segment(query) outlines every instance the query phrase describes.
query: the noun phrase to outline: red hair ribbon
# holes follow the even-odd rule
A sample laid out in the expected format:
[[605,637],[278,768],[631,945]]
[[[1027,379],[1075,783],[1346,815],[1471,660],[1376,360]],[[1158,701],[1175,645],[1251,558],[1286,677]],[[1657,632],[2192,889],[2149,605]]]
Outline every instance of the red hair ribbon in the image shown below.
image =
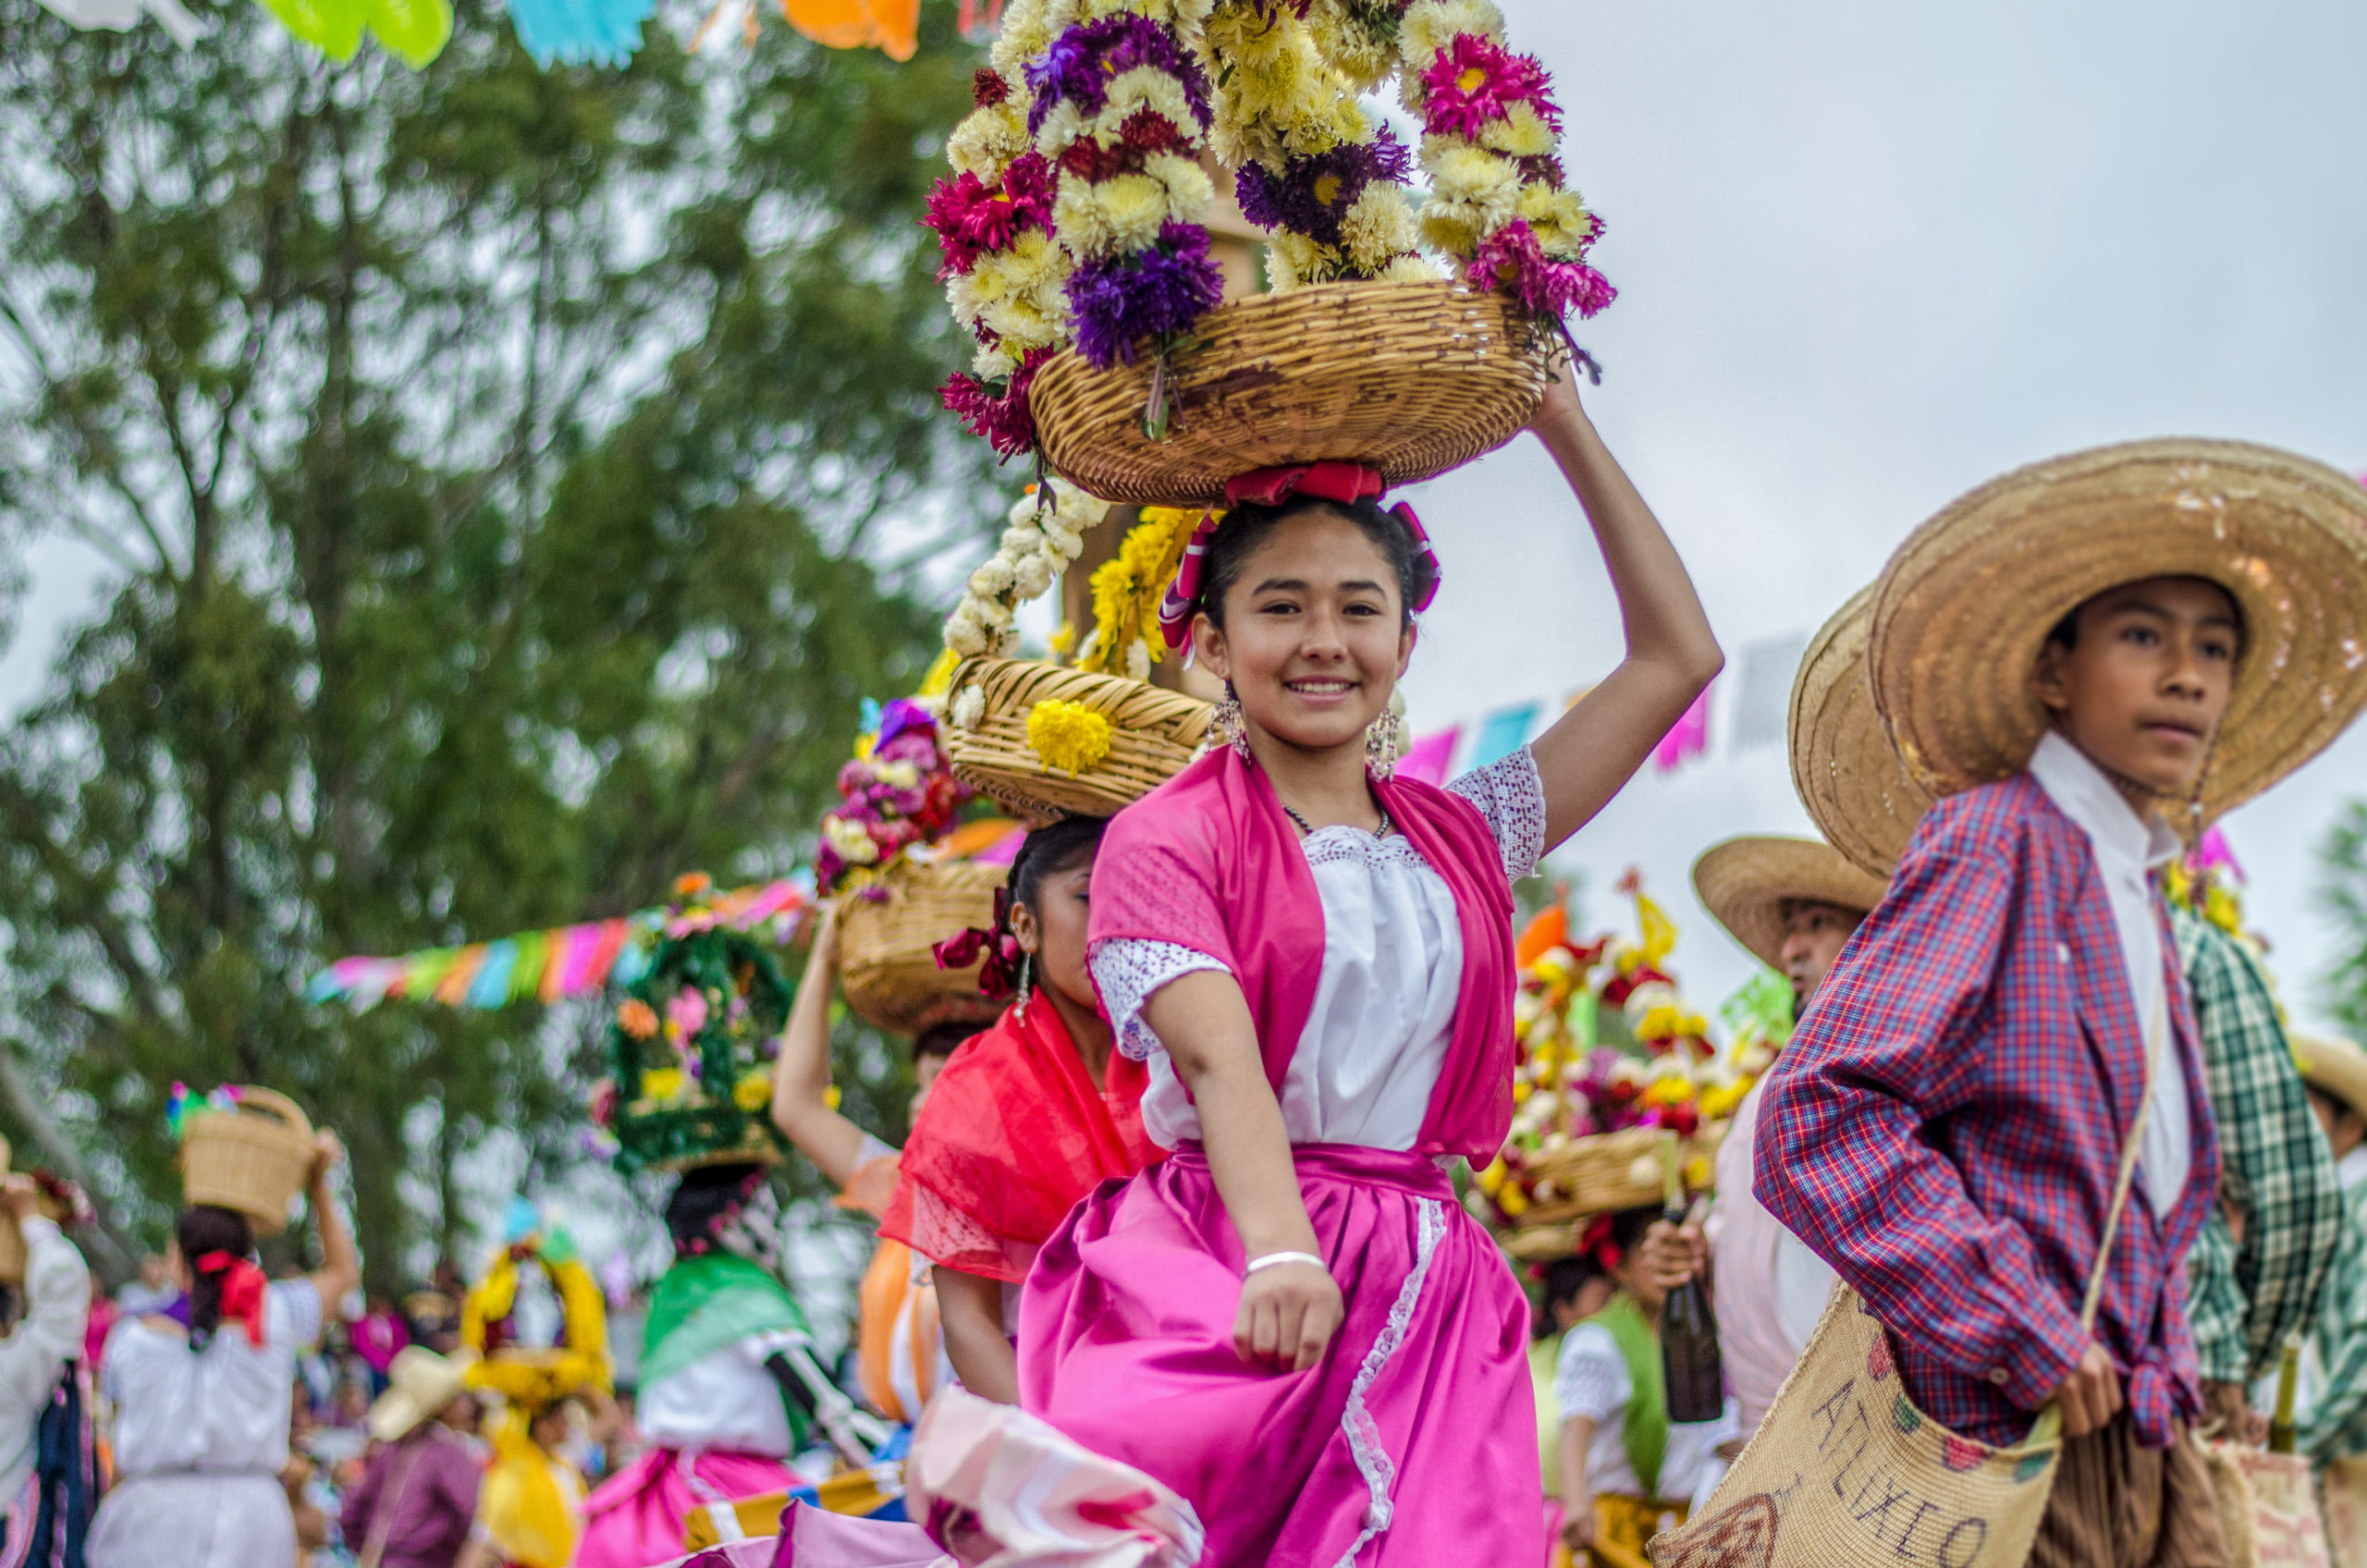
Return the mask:
[[195,1259],[195,1270],[202,1276],[221,1275],[221,1317],[243,1323],[251,1346],[262,1348],[265,1338],[264,1317],[266,1277],[257,1266],[227,1251],[216,1250]]
[[1582,1256],[1593,1256],[1606,1271],[1616,1270],[1622,1260],[1622,1250],[1613,1239],[1613,1216],[1602,1213],[1592,1220],[1580,1239],[1578,1250]]
[[[1253,470],[1226,483],[1226,507],[1248,503],[1274,507],[1294,495],[1310,496],[1343,506],[1381,496],[1386,484],[1378,470],[1342,460]],[[1182,557],[1175,581],[1160,602],[1159,619],[1164,641],[1171,649],[1183,646],[1199,592],[1206,547],[1220,518],[1212,511],[1198,522]],[[1411,608],[1425,611],[1434,599],[1439,577],[1438,561],[1426,531],[1411,507],[1402,502],[1390,509],[1408,529],[1420,556],[1429,558],[1432,568],[1431,582]]]

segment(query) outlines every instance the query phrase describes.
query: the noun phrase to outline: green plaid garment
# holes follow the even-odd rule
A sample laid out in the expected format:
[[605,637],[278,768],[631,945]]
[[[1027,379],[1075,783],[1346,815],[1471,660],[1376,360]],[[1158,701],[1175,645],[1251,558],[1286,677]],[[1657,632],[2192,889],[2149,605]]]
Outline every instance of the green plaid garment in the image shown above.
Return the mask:
[[2207,1087],[2218,1128],[2223,1165],[2222,1197],[2244,1216],[2243,1242],[2237,1243],[2219,1207],[2215,1206],[2189,1257],[2189,1312],[2203,1379],[2250,1383],[2275,1367],[2284,1339],[2314,1326],[2321,1293],[2344,1225],[2345,1208],[2330,1151],[2310,1105],[2265,978],[2245,949],[2210,923],[2173,903],[2172,923],[2200,1027]]
[[2320,1466],[2339,1456],[2367,1452],[2367,1183],[2349,1194],[2349,1210],[2320,1312],[2315,1350],[2324,1371],[2324,1381],[2299,1432],[2297,1447]]

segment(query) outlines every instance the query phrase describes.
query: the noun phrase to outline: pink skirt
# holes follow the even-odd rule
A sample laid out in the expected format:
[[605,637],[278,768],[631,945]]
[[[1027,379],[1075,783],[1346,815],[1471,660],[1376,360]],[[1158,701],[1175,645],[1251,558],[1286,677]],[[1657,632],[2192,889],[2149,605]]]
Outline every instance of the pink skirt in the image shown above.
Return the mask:
[[693,1452],[659,1448],[647,1452],[595,1488],[584,1501],[585,1522],[574,1561],[576,1568],[645,1568],[672,1562],[684,1556],[686,1523],[693,1509],[792,1488],[801,1483],[779,1460],[756,1454],[722,1451]]
[[1495,1243],[1457,1204],[1448,1176],[1429,1158],[1345,1145],[1296,1146],[1294,1162],[1320,1249],[1344,1295],[1346,1317],[1321,1365],[1305,1373],[1276,1373],[1243,1363],[1232,1344],[1245,1259],[1199,1146],[1189,1144],[1162,1164],[1090,1194],[1041,1250],[1022,1298],[1019,1347],[1022,1406],[1086,1449],[1140,1469],[1189,1501],[1206,1533],[1203,1568],[1248,1568],[1266,1563],[1428,1568],[1445,1562],[1539,1562],[1545,1549],[1525,1297]]

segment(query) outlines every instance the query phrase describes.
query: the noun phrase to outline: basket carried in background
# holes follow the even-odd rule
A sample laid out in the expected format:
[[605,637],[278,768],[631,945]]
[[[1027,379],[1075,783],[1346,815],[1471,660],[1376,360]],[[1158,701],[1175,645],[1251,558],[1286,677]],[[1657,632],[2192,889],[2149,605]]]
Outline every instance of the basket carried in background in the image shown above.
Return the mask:
[[[11,1215],[0,1210],[0,1284],[16,1285],[25,1281],[29,1264],[29,1247],[18,1224]],[[44,1187],[40,1202],[40,1213],[63,1227],[71,1223],[75,1217],[73,1203]],[[5,1137],[0,1137],[0,1177],[10,1173],[10,1145]]]
[[302,1109],[284,1095],[257,1086],[224,1086],[202,1101],[190,1100],[173,1113],[179,1133],[185,1204],[229,1208],[251,1218],[257,1235],[276,1235],[285,1229],[291,1207],[307,1184],[316,1158],[314,1130]]
[[[1125,677],[1066,668],[1040,661],[989,657],[963,663],[953,675],[954,691],[978,692],[976,706],[963,714],[975,722],[948,731],[953,770],[964,782],[1023,815],[1043,818],[1070,815],[1109,816],[1166,780],[1191,761],[1206,737],[1212,711],[1208,703]],[[1096,741],[1056,761],[1046,759],[1038,711],[1047,703],[1060,704],[1066,722],[1090,729]]]
[[[1227,481],[1247,471],[1352,456],[1395,485],[1434,477],[1506,443],[1533,417],[1546,384],[1548,337],[1512,300],[1441,280],[1423,284],[1340,283],[1246,300],[1214,310],[1167,360],[1098,369],[1073,352],[1056,357],[1035,381],[1030,399],[1046,459],[1056,472],[1106,501],[1134,504],[1221,505]],[[1173,415],[1162,439],[1145,435],[1142,420],[1155,375],[1163,375]]]
[[946,1022],[990,1023],[1001,1006],[977,990],[978,963],[952,971],[938,968],[932,949],[964,928],[992,926],[994,895],[1008,875],[1004,866],[955,861],[925,865],[909,864],[841,900],[840,924],[841,992],[849,1007],[868,1023],[893,1034],[914,1035]]

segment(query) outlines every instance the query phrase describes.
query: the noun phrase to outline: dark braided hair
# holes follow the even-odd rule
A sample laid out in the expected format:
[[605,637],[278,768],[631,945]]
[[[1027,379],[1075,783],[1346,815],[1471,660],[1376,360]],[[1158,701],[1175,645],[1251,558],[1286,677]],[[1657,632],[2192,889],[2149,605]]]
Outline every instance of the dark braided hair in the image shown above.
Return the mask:
[[753,1196],[764,1179],[765,1167],[752,1162],[702,1166],[684,1172],[667,1204],[666,1222],[678,1256],[693,1256],[715,1249],[717,1231]]
[[1209,539],[1204,557],[1196,608],[1207,613],[1220,631],[1224,627],[1224,601],[1252,557],[1284,520],[1308,511],[1327,510],[1354,523],[1390,563],[1399,588],[1404,622],[1412,624],[1414,605],[1422,601],[1437,583],[1437,562],[1422,551],[1405,521],[1370,497],[1345,504],[1306,494],[1294,494],[1273,506],[1247,502],[1230,508]]
[[251,1254],[254,1245],[251,1222],[247,1216],[232,1209],[210,1205],[196,1205],[184,1211],[178,1221],[176,1236],[180,1256],[190,1276],[189,1341],[191,1351],[202,1350],[217,1329],[222,1318],[224,1274],[201,1272],[196,1261],[218,1251],[241,1259]]
[[1043,879],[1093,854],[1108,824],[1108,818],[1078,815],[1061,818],[1026,834],[1007,875],[1005,885],[995,892],[991,928],[968,928],[932,949],[939,968],[957,969],[982,961],[978,977],[978,989],[988,998],[1002,998],[1016,991],[1024,960],[1012,926],[1012,911],[1023,903],[1035,911]]

